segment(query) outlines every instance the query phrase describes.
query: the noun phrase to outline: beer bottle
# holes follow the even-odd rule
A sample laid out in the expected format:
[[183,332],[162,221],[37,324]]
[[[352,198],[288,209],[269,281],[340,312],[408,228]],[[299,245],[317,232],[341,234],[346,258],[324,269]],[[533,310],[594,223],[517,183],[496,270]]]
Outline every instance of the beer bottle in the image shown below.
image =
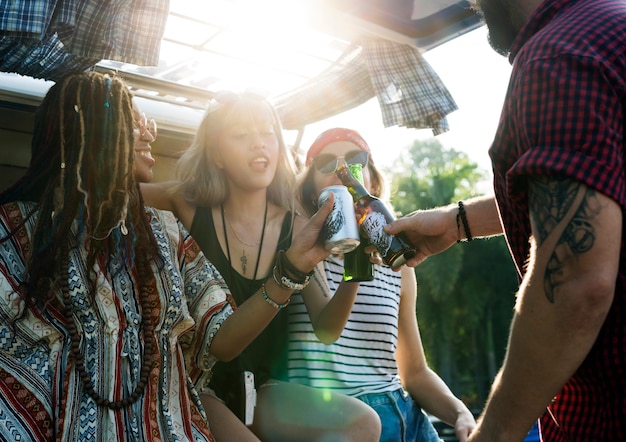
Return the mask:
[[[369,259],[369,255],[365,253],[364,249],[370,244],[362,229],[359,230],[361,241],[358,247],[353,251],[344,254],[344,274],[343,279],[346,281],[358,282],[365,281],[372,281],[374,278],[374,268]],[[362,165],[359,163],[349,165],[350,173],[363,185],[363,180]]]
[[336,174],[351,194],[355,203],[355,210],[358,220],[359,227],[367,236],[371,244],[375,245],[383,260],[386,264],[395,269],[406,263],[416,252],[404,234],[390,235],[384,232],[383,227],[387,224],[393,222],[395,218],[385,204],[378,198],[370,194],[365,188],[350,172],[346,164],[342,162],[337,169]]

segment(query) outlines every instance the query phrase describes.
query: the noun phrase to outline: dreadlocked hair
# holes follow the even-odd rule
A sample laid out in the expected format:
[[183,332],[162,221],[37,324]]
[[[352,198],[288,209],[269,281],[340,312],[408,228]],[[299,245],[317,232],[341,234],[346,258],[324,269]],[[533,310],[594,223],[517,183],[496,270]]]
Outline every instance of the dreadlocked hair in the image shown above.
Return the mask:
[[0,196],[0,204],[12,201],[34,201],[37,207],[10,233],[9,238],[38,211],[25,285],[26,305],[44,305],[53,298],[54,277],[61,262],[67,262],[67,257],[59,260],[58,251],[86,247],[88,269],[93,270],[98,257],[106,257],[107,266],[114,262],[134,268],[135,261],[156,259],[161,268],[156,242],[150,227],[150,217],[144,209],[143,201],[133,171],[134,156],[132,95],[119,77],[93,72],[68,75],[52,86],[36,113],[31,153],[31,161],[24,177]]

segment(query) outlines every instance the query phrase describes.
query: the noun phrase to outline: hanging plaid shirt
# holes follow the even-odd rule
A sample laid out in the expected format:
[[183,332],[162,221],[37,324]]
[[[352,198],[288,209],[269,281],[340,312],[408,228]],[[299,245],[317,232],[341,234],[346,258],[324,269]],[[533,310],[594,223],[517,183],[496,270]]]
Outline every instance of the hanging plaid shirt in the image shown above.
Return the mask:
[[458,108],[450,93],[434,70],[424,58],[416,47],[384,40],[366,40],[364,44],[365,63],[370,73],[370,77],[380,106],[385,127],[397,125],[415,129],[432,128],[434,135],[438,135],[449,130],[446,116]]
[[56,2],[41,0],[0,0],[0,70],[54,80],[68,73],[84,70],[102,59],[115,60],[140,65],[158,65],[160,46],[169,10],[169,0],[137,0],[106,2],[94,0],[60,0]]
[[[510,57],[513,69],[500,123],[490,154],[493,162],[495,191],[507,237],[521,275],[529,253],[529,238],[531,234],[527,188],[527,177],[558,175],[576,180],[614,199],[622,208],[626,209],[625,149],[626,89],[626,3],[622,0],[553,0],[544,2],[521,31],[513,45]],[[600,334],[586,359],[555,399],[541,421],[541,432],[545,441],[624,441],[626,435],[626,248],[622,246],[614,301]],[[626,235],[624,228],[621,233],[623,242]]]
[[457,105],[440,78],[420,53],[416,47],[387,40],[374,39],[364,41],[361,46],[353,46],[342,56],[339,63],[327,72],[313,79],[300,88],[276,99],[274,103],[283,125],[287,129],[297,129],[309,124],[335,115],[359,105],[376,96],[380,106],[385,127],[397,125],[415,129],[431,128],[435,136],[449,130],[446,116],[457,109]]
[[[143,392],[137,402],[120,410],[111,410],[97,405],[86,392],[72,356],[69,321],[73,321],[81,332],[81,348],[86,372],[100,396],[112,400],[128,397],[137,383],[143,362],[142,353],[145,348],[140,305],[137,275],[123,266],[116,270],[114,276],[100,269],[107,267],[106,259],[98,260],[93,269],[88,269],[84,249],[71,252],[68,267],[70,281],[68,295],[74,307],[72,316],[68,318],[59,302],[52,302],[43,309],[32,307],[24,311],[24,301],[18,294],[25,275],[26,254],[30,248],[36,215],[16,235],[0,245],[0,439],[28,441],[214,441],[193,384],[204,386],[216,359],[208,353],[215,332],[232,311],[227,299],[227,288],[221,276],[200,251],[197,245],[171,213],[149,209],[152,215],[151,225],[165,266],[160,271],[155,268],[155,282],[148,296],[153,296],[151,316],[157,321],[154,332],[154,364]],[[0,207],[0,238],[4,238],[34,207],[33,203],[11,203]],[[89,293],[86,277],[97,273],[96,293]]]

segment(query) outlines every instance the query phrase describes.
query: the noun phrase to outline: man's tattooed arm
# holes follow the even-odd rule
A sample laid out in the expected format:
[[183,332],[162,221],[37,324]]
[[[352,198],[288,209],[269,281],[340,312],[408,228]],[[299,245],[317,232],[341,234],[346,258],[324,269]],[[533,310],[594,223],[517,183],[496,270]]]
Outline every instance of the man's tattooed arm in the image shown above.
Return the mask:
[[571,259],[590,250],[593,246],[596,238],[596,233],[593,220],[599,213],[601,208],[596,192],[579,182],[568,178],[536,176],[529,179],[529,209],[537,247],[545,246],[552,247],[551,255],[546,267],[544,277],[544,288],[547,299],[553,304],[564,275],[563,266],[565,259]]

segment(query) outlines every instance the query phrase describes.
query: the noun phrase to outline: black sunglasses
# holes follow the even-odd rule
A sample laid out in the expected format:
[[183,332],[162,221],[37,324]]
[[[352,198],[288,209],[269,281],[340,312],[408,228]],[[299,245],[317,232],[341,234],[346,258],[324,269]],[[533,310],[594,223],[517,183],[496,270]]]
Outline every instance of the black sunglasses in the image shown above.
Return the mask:
[[361,164],[363,168],[367,167],[369,158],[369,153],[362,150],[355,150],[347,153],[343,156],[336,156],[332,154],[321,154],[314,157],[312,159],[313,164],[317,170],[319,172],[326,175],[334,173],[336,171],[339,164],[339,159],[343,158],[348,165]]

